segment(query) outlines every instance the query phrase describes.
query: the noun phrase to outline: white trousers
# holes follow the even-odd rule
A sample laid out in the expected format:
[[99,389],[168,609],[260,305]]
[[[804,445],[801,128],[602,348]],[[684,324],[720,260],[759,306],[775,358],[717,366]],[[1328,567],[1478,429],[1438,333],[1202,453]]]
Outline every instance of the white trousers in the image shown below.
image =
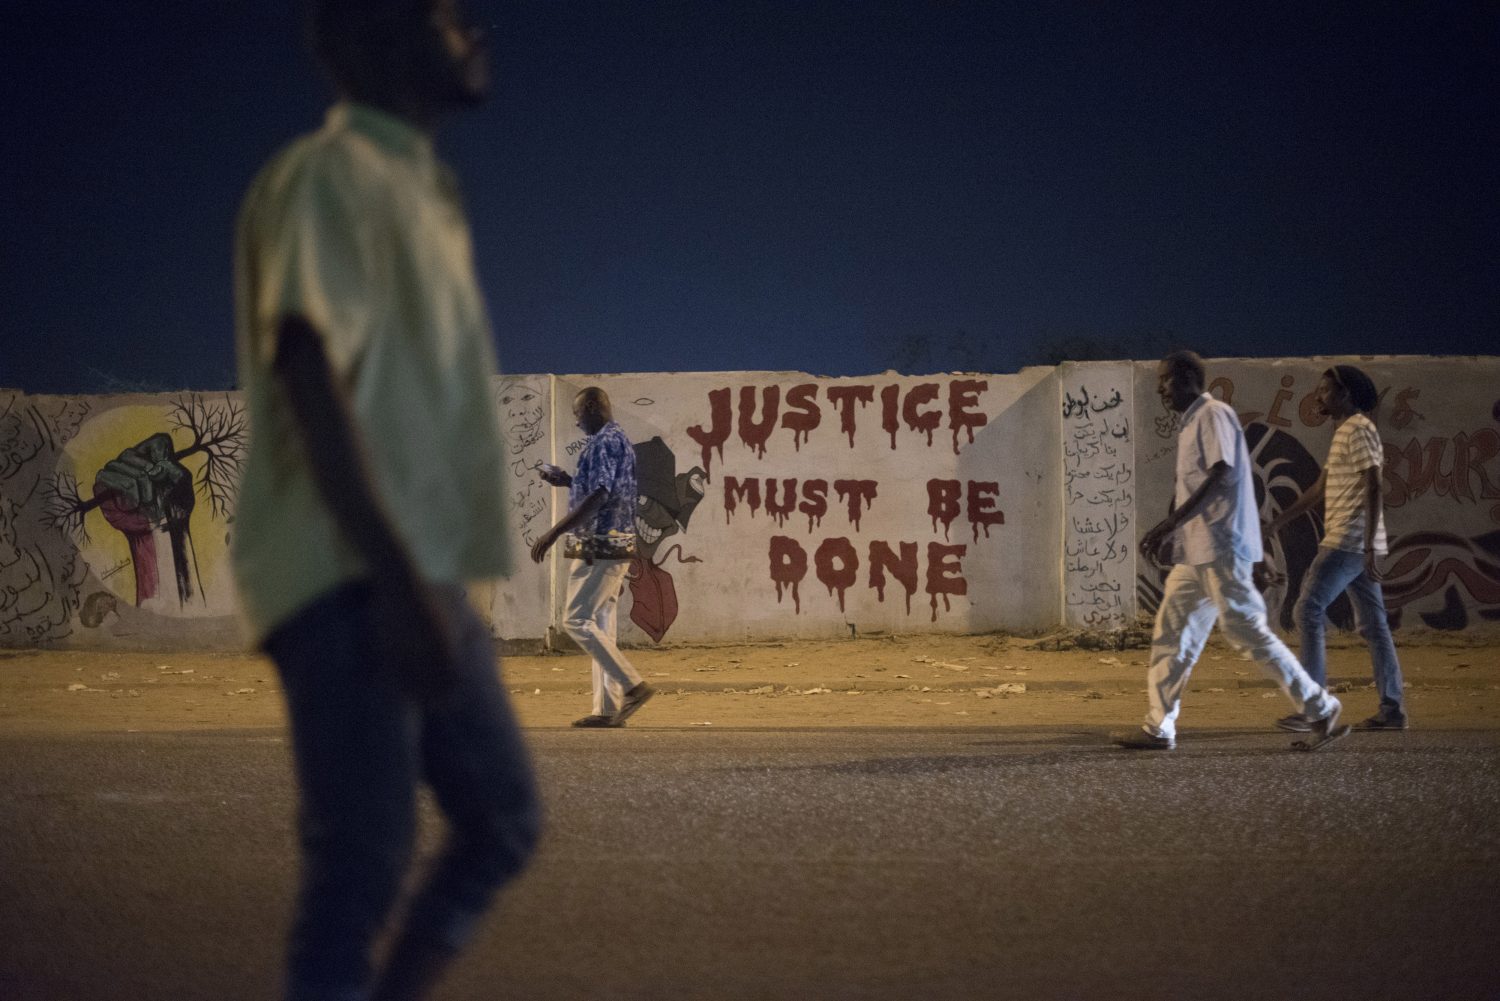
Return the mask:
[[616,644],[618,599],[624,584],[629,565],[628,561],[596,561],[591,565],[581,559],[572,562],[568,583],[568,596],[564,622],[565,631],[592,658],[593,714],[611,716],[620,708],[624,693],[642,680]]
[[1252,563],[1232,558],[1203,565],[1176,564],[1168,575],[1155,622],[1147,684],[1149,704],[1144,729],[1159,736],[1174,738],[1183,690],[1217,619],[1226,638],[1234,648],[1246,654],[1277,682],[1297,710],[1312,719],[1325,719],[1340,704],[1321,686],[1314,682],[1284,643],[1269,628],[1263,597],[1252,581]]

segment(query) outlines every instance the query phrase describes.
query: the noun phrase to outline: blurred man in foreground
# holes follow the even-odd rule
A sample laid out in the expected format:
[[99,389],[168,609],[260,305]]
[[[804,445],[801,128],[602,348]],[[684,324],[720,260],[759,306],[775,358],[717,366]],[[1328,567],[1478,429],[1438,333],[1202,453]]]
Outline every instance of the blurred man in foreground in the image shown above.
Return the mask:
[[[288,705],[300,791],[301,888],[290,938],[286,994],[289,1001],[422,998],[477,925],[497,889],[522,869],[537,838],[537,805],[529,764],[499,679],[488,629],[466,602],[464,583],[506,573],[501,449],[489,384],[495,368],[488,322],[472,269],[469,235],[452,176],[434,155],[431,134],[442,119],[485,98],[487,72],[480,34],[465,23],[450,0],[315,0],[311,35],[341,97],[321,129],[294,142],[264,168],[247,193],[236,236],[238,362],[253,427],[236,519],[233,561],[245,619],[279,671]],[[399,893],[414,838],[414,795],[419,778],[428,782],[451,827],[445,848],[416,894],[382,969],[373,974],[369,952]]]

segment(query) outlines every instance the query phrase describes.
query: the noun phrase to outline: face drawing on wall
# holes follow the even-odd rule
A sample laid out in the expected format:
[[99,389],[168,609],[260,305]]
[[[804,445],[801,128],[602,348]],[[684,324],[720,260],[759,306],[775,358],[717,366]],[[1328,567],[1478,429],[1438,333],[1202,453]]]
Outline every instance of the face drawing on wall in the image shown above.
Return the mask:
[[664,567],[668,555],[675,550],[681,563],[702,562],[697,556],[682,557],[680,545],[671,546],[658,561],[657,553],[668,538],[686,530],[691,515],[705,494],[706,473],[699,467],[677,474],[675,455],[660,437],[654,437],[635,446],[638,495],[635,517],[639,555],[633,559],[629,577],[632,595],[631,620],[658,643],[678,616],[678,604],[672,575]]
[[507,379],[501,384],[497,397],[502,432],[511,455],[519,455],[529,447],[542,441],[545,433],[544,421],[546,415],[543,392],[536,386],[521,380]]
[[659,436],[635,446],[639,495],[635,518],[640,550],[651,558],[665,539],[685,529],[693,511],[704,496],[707,481],[705,472],[699,466],[681,474],[676,473],[675,456]]

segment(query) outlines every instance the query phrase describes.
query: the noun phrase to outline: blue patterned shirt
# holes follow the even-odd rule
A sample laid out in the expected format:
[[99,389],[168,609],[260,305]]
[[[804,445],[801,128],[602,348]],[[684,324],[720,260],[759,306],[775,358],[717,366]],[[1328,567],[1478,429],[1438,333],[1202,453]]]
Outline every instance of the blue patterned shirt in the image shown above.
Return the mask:
[[580,455],[569,493],[569,507],[575,509],[590,495],[602,486],[608,490],[608,495],[593,520],[592,526],[580,526],[576,534],[583,536],[619,532],[634,534],[634,514],[638,494],[633,445],[617,423],[610,421],[588,439]]

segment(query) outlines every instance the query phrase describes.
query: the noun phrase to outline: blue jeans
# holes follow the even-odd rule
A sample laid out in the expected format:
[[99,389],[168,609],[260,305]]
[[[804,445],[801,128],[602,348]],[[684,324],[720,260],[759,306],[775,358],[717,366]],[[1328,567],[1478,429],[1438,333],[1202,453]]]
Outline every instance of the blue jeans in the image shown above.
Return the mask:
[[410,904],[403,935],[452,951],[462,947],[498,888],[524,868],[539,833],[539,808],[529,761],[500,682],[489,631],[469,605],[460,586],[438,589],[456,625],[455,690],[439,702],[421,706],[402,693],[393,665],[376,640],[374,594],[367,583],[340,586],[305,608],[269,638],[264,647],[275,663],[285,690],[299,787],[299,837],[302,854],[301,884],[289,943],[287,1001],[363,1001],[371,979],[370,944],[387,920],[409,863],[415,831],[415,795],[418,778],[426,779],[450,825],[446,845]]
[[1365,573],[1363,553],[1321,547],[1303,581],[1301,595],[1293,613],[1301,638],[1300,660],[1309,675],[1321,685],[1326,684],[1325,642],[1326,610],[1346,589],[1353,605],[1358,630],[1366,642],[1372,659],[1374,677],[1379,694],[1381,709],[1402,711],[1403,679],[1387,620],[1381,587]]

